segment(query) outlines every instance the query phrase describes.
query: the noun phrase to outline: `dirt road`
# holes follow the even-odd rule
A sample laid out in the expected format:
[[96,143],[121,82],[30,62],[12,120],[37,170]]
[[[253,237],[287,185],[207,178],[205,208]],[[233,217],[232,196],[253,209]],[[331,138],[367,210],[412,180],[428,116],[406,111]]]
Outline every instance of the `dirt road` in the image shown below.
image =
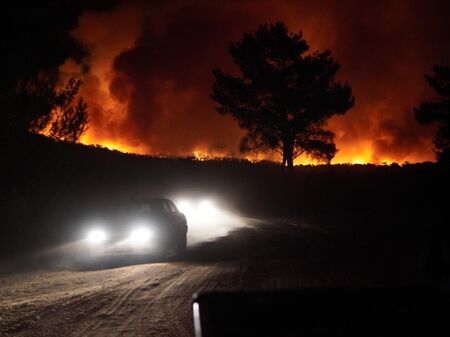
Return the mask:
[[235,268],[225,266],[209,265],[205,266],[179,263],[157,263],[118,268],[107,270],[79,272],[68,271],[58,272],[35,272],[5,277],[0,280],[0,310],[1,314],[0,329],[2,335],[31,336],[186,336],[193,336],[191,308],[192,293],[203,290],[214,290],[222,286],[225,278],[230,282],[236,272]]
[[309,286],[363,285],[385,282],[389,274],[384,263],[373,258],[360,246],[344,240],[333,240],[325,234],[309,230],[297,223],[276,224],[276,232],[269,226],[242,230],[219,240],[191,250],[184,262],[149,263],[89,271],[64,270],[60,271],[48,271],[36,270],[0,276],[0,336],[193,336],[191,301],[194,293],[205,291],[231,291],[240,290],[294,288]]

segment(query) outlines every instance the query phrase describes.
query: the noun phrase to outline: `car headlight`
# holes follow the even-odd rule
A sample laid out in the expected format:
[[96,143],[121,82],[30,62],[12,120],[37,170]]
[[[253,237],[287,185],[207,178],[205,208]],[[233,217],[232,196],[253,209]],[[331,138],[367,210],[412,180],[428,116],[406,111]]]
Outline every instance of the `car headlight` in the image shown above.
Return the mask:
[[99,243],[103,242],[107,240],[107,236],[105,232],[101,230],[93,230],[89,232],[87,236],[88,241],[92,243]]
[[130,235],[129,240],[134,243],[141,243],[146,242],[152,239],[153,237],[153,232],[150,230],[146,228],[140,228],[133,230]]

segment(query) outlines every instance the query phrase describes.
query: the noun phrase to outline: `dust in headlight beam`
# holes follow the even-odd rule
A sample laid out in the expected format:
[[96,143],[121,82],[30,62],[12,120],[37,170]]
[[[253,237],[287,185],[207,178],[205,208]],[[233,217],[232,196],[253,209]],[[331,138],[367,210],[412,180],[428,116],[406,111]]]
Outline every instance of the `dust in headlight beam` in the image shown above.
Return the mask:
[[188,242],[190,246],[201,242],[210,241],[226,235],[233,230],[247,226],[246,221],[237,214],[221,205],[215,200],[204,198],[191,198],[184,196],[179,196],[174,201],[179,210],[185,215],[188,223]]

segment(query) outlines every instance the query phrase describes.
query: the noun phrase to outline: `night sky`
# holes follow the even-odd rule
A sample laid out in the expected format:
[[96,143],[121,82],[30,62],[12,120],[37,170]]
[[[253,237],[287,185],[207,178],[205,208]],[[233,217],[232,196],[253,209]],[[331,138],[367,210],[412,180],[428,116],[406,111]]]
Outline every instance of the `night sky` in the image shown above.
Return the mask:
[[[338,80],[350,82],[356,101],[355,107],[345,115],[330,119],[328,128],[336,133],[335,141],[339,151],[332,163],[349,162],[353,163],[414,162],[434,160],[432,139],[434,128],[419,126],[414,119],[413,109],[426,99],[435,98],[424,79],[424,73],[431,73],[433,64],[448,64],[450,59],[449,25],[450,1],[409,1],[405,0],[379,1],[262,1],[122,1],[109,11],[86,11],[79,17],[78,26],[70,33],[85,46],[89,52],[80,65],[69,58],[60,68],[62,83],[70,76],[80,77],[85,81],[80,93],[88,103],[90,119],[89,129],[82,139],[82,143],[99,144],[121,150],[156,155],[181,156],[197,154],[243,157],[237,148],[243,132],[231,118],[219,115],[210,96],[213,80],[211,69],[217,67],[237,74],[228,51],[230,42],[239,40],[244,32],[254,32],[260,24],[281,20],[287,24],[291,31],[302,31],[312,51],[330,49],[342,67],[338,74]],[[298,158],[296,163],[308,162],[308,158]]]

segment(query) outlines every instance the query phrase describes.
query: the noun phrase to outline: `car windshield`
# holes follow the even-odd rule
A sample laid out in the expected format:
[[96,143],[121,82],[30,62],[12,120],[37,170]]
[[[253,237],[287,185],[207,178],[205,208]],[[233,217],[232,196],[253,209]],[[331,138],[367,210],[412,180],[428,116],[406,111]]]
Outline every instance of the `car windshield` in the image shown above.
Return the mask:
[[134,202],[126,206],[126,210],[130,212],[144,213],[161,212],[166,211],[169,209],[168,208],[165,201],[163,200],[150,200],[148,201],[142,201]]

